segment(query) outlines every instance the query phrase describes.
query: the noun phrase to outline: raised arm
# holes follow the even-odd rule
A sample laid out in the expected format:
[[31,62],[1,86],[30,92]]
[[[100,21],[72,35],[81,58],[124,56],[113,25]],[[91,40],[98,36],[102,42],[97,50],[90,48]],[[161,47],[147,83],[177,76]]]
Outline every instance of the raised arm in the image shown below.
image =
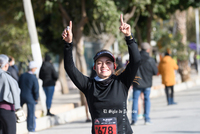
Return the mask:
[[72,40],[73,36],[72,31],[72,23],[71,20],[69,26],[65,29],[64,30],[62,34],[63,40],[65,41],[64,56],[64,67],[68,75],[73,82],[77,87],[80,90],[84,93],[88,88],[87,85],[88,87],[89,78],[83,75],[75,66],[73,60],[72,53],[72,49],[73,45]]
[[121,74],[120,73],[119,77],[124,84],[125,84],[127,88],[129,88],[134,79],[139,66],[140,65],[140,61],[141,59],[137,44],[134,39],[132,35],[131,34],[131,28],[129,24],[123,22],[123,17],[122,14],[120,18],[121,20],[121,26],[119,28],[121,32],[125,35],[126,42],[128,47],[129,57],[129,63],[126,67],[125,71]]

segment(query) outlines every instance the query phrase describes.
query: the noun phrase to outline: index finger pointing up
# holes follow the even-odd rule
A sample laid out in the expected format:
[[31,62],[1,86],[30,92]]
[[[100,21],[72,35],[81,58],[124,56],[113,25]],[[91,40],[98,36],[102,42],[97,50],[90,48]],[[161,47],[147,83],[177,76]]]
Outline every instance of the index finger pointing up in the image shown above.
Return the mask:
[[72,21],[71,20],[69,24],[71,31],[72,29]]
[[122,13],[120,17],[121,22],[121,26],[124,22],[123,21],[123,15]]

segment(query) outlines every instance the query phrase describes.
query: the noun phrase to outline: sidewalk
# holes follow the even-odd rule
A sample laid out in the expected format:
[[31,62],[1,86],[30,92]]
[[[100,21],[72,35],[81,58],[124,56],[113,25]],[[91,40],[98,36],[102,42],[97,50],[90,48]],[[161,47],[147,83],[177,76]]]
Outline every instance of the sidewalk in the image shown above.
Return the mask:
[[[73,84],[69,80],[68,84],[70,88],[70,90],[69,94],[64,94],[66,95],[61,94],[61,92],[59,88],[56,90],[54,96],[52,105],[51,112],[57,116],[53,117],[47,116],[41,117],[42,113],[42,108],[40,102],[36,105],[36,118],[37,116],[36,123],[36,131],[43,130],[51,127],[55,125],[58,125],[63,124],[77,120],[81,118],[85,118],[86,116],[85,112],[85,108],[84,106],[80,106],[80,97],[79,90],[75,88]],[[198,85],[200,85],[200,77],[199,75],[198,77],[196,72],[192,70],[191,73],[191,80],[187,82],[181,83],[180,76],[181,75],[176,75],[176,79],[177,83],[174,87],[175,92],[188,89],[189,88]],[[165,95],[164,90],[164,85],[161,84],[161,77],[160,75],[158,76],[154,76],[153,79],[153,84],[150,97],[152,98],[160,96]],[[22,122],[17,124],[17,134],[24,134],[28,133],[26,125],[26,122]],[[23,108],[26,114],[26,106],[23,107]]]

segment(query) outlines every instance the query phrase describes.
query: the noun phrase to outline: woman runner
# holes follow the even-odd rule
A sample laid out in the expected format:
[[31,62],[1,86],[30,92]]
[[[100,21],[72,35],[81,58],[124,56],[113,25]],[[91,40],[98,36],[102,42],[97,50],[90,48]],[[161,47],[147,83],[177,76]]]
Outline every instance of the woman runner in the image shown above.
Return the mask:
[[138,68],[140,64],[140,56],[137,45],[131,33],[131,28],[128,24],[123,22],[123,15],[120,16],[121,21],[121,25],[119,28],[121,32],[125,35],[125,39],[127,44],[130,57],[129,58],[129,63],[126,68],[121,74],[117,76],[113,74],[116,67],[115,63],[115,59],[112,53],[106,50],[102,50],[98,52],[94,57],[94,69],[98,75],[96,77],[92,78],[83,75],[75,66],[73,61],[72,52],[73,43],[72,42],[73,35],[72,34],[72,22],[70,21],[69,27],[63,31],[62,36],[65,42],[64,53],[64,65],[66,72],[78,89],[82,91],[86,97],[88,103],[89,109],[92,119],[92,134],[132,134],[133,132],[126,114],[127,108],[127,104],[126,106],[128,92],[129,88],[135,77]]

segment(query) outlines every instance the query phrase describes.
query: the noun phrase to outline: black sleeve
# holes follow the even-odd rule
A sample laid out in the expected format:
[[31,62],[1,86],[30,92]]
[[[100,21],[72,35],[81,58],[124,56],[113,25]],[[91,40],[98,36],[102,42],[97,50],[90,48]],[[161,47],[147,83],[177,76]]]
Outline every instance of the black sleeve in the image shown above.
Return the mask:
[[88,88],[88,86],[89,78],[83,75],[75,66],[73,61],[72,52],[72,48],[73,44],[71,43],[66,43],[65,41],[64,56],[64,67],[68,75],[73,82],[77,87],[80,91],[81,90],[84,94],[85,92]]
[[56,81],[58,79],[58,75],[56,71],[55,70],[54,66],[52,65],[51,69],[52,67],[52,78]]
[[19,77],[16,70],[11,66],[10,66],[8,70],[8,71],[13,78],[17,81],[19,81]]
[[39,87],[38,80],[34,75],[33,80],[34,78],[33,82],[33,86],[32,89],[34,100],[38,100],[39,96]]
[[14,69],[12,73],[13,78],[17,81],[19,81],[19,77],[16,71]]
[[152,58],[151,57],[151,62],[150,63],[152,67],[153,71],[153,75],[157,75],[158,71],[158,68],[157,68],[155,60]]
[[134,39],[129,40],[129,39],[126,38],[126,42],[128,47],[129,57],[129,62],[127,66],[126,67],[125,71],[120,74],[119,77],[122,82],[123,83],[124,83],[128,90],[133,81],[137,72],[138,68],[140,65],[141,58],[138,48],[137,44]]
[[41,69],[42,71],[43,65],[43,63],[42,65],[39,72],[39,78],[43,80],[43,76],[42,78],[43,75]]

